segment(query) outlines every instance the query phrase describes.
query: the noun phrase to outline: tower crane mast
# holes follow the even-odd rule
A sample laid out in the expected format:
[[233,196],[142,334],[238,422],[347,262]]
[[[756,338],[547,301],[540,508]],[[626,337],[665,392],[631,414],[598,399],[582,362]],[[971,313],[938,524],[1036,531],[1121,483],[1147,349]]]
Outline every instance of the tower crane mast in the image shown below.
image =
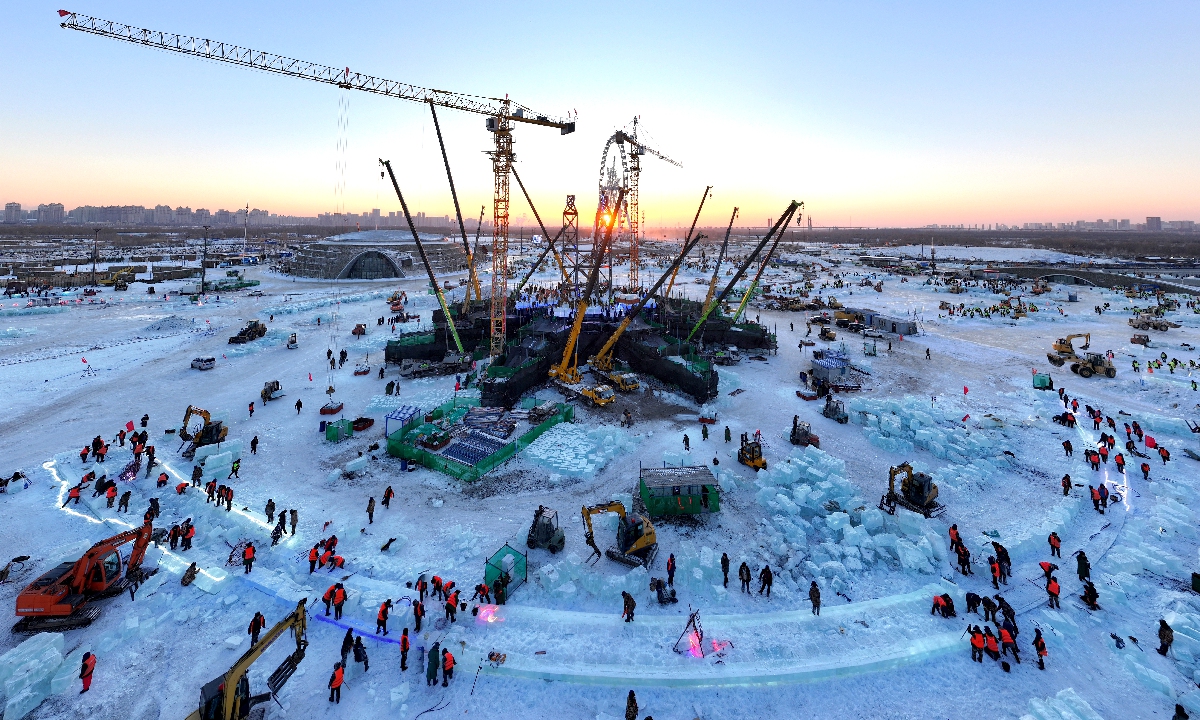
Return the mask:
[[486,116],[486,129],[493,133],[494,148],[490,153],[494,171],[491,324],[490,355],[503,353],[506,328],[509,187],[508,176],[514,162],[512,129],[516,123],[558,128],[563,136],[575,131],[575,121],[541,114],[507,97],[501,99],[428,88],[351,71],[348,67],[341,69],[213,40],[141,28],[60,9],[61,27],[157,49],[332,85],[347,90],[357,90],[398,99],[419,102]]

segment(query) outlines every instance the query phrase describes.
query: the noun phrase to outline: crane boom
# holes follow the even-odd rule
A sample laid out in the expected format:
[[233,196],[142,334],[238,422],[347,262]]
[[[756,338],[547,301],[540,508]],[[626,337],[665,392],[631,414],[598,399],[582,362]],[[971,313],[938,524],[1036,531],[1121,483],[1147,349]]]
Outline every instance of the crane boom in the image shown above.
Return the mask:
[[428,88],[351,71],[347,68],[336,68],[218,41],[136,27],[60,9],[61,27],[168,51],[333,85],[346,89],[360,90],[394,98],[432,104],[462,111],[502,118],[511,121],[558,128],[565,135],[574,131],[575,123],[564,119],[553,119],[513,101]]
[[[555,260],[558,264],[561,272],[564,284],[569,283],[569,279],[564,262],[554,247],[554,242],[562,233],[561,229],[556,238],[551,239],[519,175],[514,167],[512,171],[527,202],[534,214],[540,228],[547,243],[547,250],[553,253]],[[546,251],[544,251],[518,286],[517,293],[519,293],[532,274],[545,258]]]
[[[687,236],[684,241],[685,245],[691,238],[704,204],[709,196],[712,186],[707,186],[705,190]],[[663,295],[664,304],[669,296],[677,275],[680,266],[676,266],[675,270],[672,273],[666,290]]]
[[[760,266],[732,318],[732,322],[736,323],[757,286],[762,275],[770,261],[784,233],[782,228],[786,228],[787,224],[785,224],[778,233],[770,248],[763,257]],[[805,203],[801,202],[796,210],[803,209]],[[798,223],[800,218],[796,217]]]
[[703,309],[702,315],[685,340],[685,342],[690,342],[692,338],[703,326],[714,309],[720,305],[725,299],[766,245],[775,237],[776,233],[782,233],[786,228],[795,212],[802,204],[793,200],[783,214],[737,271],[723,290],[708,306]]
[[615,137],[618,142],[624,142],[630,144],[632,149],[635,154],[650,154],[668,163],[681,168],[683,167],[681,163],[668,157],[656,150],[649,147],[637,140],[637,138],[626,133],[622,130],[618,130],[615,134]]
[[732,213],[730,222],[726,232],[718,258],[715,263],[713,275],[710,281],[705,300],[701,308],[706,308],[711,302],[713,298],[721,264],[726,254],[730,235],[733,223],[738,215],[739,208],[735,207]]
[[443,159],[456,212],[456,216],[467,261],[469,285],[465,294],[465,301],[469,302],[472,289],[475,294],[475,299],[482,299],[480,284],[475,269],[471,248],[468,242],[459,202],[449,163],[447,154],[439,124],[434,103],[429,100],[429,105],[433,119],[437,136]]

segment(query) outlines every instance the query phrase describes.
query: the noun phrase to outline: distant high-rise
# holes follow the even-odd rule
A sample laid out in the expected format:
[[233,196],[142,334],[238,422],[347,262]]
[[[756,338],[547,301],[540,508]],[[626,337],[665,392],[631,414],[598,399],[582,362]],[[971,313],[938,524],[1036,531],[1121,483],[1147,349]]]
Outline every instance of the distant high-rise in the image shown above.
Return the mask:
[[1120,219],[1117,229],[1127,231],[1131,229],[1131,221],[1128,219]]
[[64,207],[62,203],[39,204],[37,211],[37,222],[40,224],[62,224],[64,219]]
[[1157,232],[1162,230],[1162,222],[1161,217],[1146,217],[1146,231],[1153,231]]
[[20,203],[10,202],[5,205],[4,223],[19,223],[22,218],[22,209]]
[[810,214],[807,218],[807,229],[810,230],[812,229],[812,218]]

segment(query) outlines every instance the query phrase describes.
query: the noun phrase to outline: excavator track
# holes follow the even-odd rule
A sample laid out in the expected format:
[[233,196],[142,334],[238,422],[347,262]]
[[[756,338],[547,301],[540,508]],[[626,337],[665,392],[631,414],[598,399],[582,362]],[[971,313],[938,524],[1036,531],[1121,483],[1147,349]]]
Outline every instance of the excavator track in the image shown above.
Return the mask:
[[606,557],[612,560],[630,567],[648,567],[652,564],[657,548],[656,546],[644,557],[622,553],[615,546],[607,549],[605,552]]
[[12,633],[23,634],[32,634],[45,631],[59,632],[88,626],[100,616],[102,610],[98,607],[89,605],[68,616],[48,617],[22,617],[12,628]]

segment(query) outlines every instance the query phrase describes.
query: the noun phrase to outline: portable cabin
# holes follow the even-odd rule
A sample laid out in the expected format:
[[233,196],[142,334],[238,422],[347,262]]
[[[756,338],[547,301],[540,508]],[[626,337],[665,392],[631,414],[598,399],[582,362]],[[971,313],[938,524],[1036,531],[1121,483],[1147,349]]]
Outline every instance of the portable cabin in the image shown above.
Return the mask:
[[711,470],[706,466],[686,466],[682,467],[641,467],[639,474],[639,493],[650,517],[677,515],[699,515],[719,512],[721,488]]

